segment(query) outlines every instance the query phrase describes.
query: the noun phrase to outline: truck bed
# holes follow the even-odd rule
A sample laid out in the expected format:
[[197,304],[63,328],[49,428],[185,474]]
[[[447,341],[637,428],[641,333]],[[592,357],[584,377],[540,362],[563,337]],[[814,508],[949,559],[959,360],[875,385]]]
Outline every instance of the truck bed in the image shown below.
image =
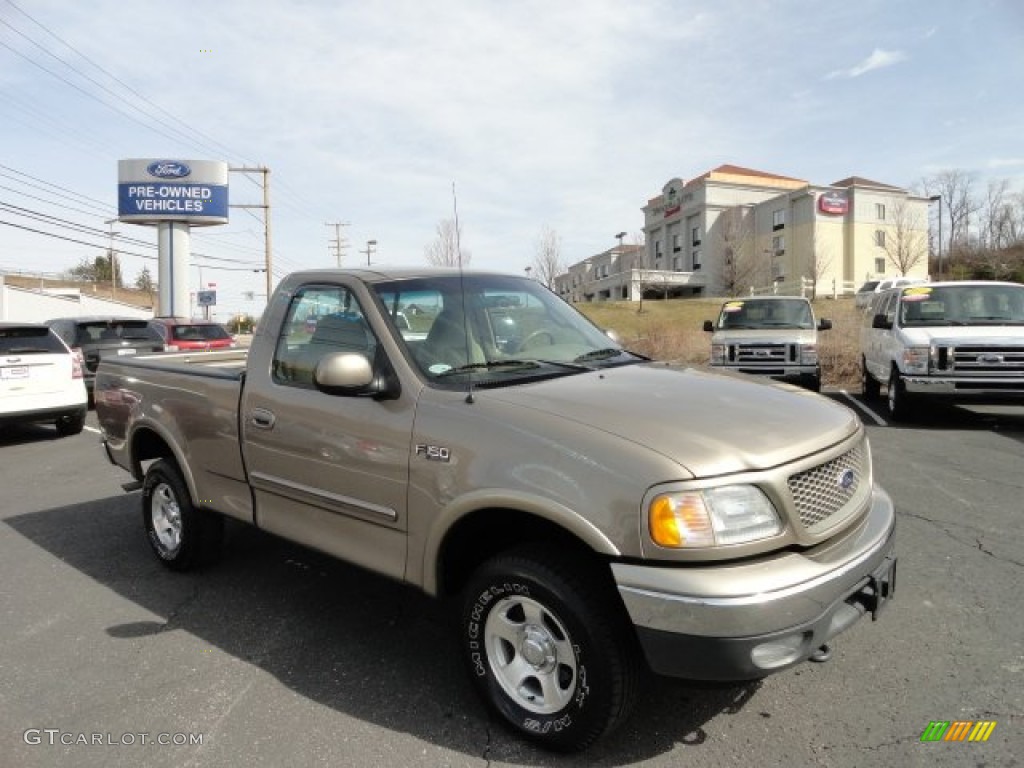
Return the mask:
[[[244,379],[247,350],[232,350],[221,352],[178,353],[106,360],[99,367],[96,386],[97,403],[104,403],[97,411],[112,460],[142,480],[141,462],[149,458],[144,450],[129,450],[129,441],[142,430],[150,430],[165,437],[183,453],[174,457],[200,505],[208,504],[223,513],[252,523],[252,503],[242,459],[238,410]],[[134,435],[126,434],[130,422]]]

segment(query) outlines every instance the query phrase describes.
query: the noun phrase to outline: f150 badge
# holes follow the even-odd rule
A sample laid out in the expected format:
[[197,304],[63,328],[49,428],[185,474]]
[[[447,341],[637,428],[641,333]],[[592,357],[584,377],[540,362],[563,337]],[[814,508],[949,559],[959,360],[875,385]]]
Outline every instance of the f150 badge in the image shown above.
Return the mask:
[[415,445],[415,452],[417,456],[422,456],[431,461],[450,462],[450,449],[441,446],[421,444]]

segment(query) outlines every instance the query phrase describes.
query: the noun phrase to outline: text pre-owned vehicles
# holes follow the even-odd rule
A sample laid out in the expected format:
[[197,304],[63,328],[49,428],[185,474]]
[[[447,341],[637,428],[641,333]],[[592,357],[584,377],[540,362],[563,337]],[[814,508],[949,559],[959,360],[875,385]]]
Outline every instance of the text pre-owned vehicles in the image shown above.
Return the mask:
[[79,434],[84,426],[87,409],[87,393],[84,385],[81,360],[50,328],[41,324],[0,323],[0,424],[52,422],[60,436]]
[[[481,695],[511,727],[553,749],[581,749],[622,721],[631,709],[644,663],[660,674],[718,680],[759,678],[810,658],[867,611],[875,615],[890,594],[893,572],[893,504],[873,480],[870,449],[860,420],[848,409],[823,398],[746,377],[654,362],[628,352],[537,281],[515,276],[424,269],[303,272],[291,275],[277,288],[248,351],[103,361],[97,381],[97,412],[107,454],[141,485],[143,520],[152,549],[171,569],[186,569],[213,554],[219,545],[224,514],[455,601],[460,607],[460,651]],[[420,335],[406,338],[394,320],[402,311]]]
[[97,366],[102,358],[109,355],[120,356],[151,353],[162,351],[164,347],[162,339],[149,326],[146,319],[112,316],[84,316],[49,319],[46,323],[72,350],[81,355],[84,367],[84,379],[86,388],[91,399]]
[[760,375],[799,384],[814,391],[819,391],[821,386],[821,369],[818,356],[817,331],[832,329],[831,320],[822,319],[816,323],[810,301],[803,297],[771,296],[729,300],[723,304],[716,322],[704,321],[704,331],[713,333],[711,340],[711,365],[750,374]]
[[879,397],[883,382],[887,385],[889,414],[896,420],[912,416],[920,398],[939,397],[954,401],[997,399],[1024,402],[1024,285],[1003,282],[969,281],[933,283],[894,289],[878,295],[867,313],[861,335],[863,390],[866,397]]
[[207,351],[229,349],[237,346],[233,338],[222,325],[214,322],[167,316],[153,318],[149,324],[160,336],[163,340],[167,351]]

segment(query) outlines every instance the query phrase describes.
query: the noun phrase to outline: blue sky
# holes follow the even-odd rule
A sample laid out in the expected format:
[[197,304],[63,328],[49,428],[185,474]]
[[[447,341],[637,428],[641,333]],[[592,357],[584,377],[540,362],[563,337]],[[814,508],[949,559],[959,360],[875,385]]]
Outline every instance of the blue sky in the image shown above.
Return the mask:
[[[614,245],[616,232],[640,233],[643,206],[671,177],[691,178],[725,162],[826,184],[854,174],[905,187],[944,169],[973,172],[980,186],[993,177],[1010,179],[1014,191],[1024,191],[1024,99],[1024,5],[1014,0],[824,3],[746,0],[633,2],[594,0],[579,3],[418,0],[268,2],[263,0],[205,2],[0,0],[0,205],[0,220],[86,241],[73,243],[0,224],[0,268],[61,271],[99,253],[115,206],[118,158],[216,159],[271,167],[275,272],[334,265],[327,222],[346,221],[347,264],[365,263],[366,241],[377,240],[376,263],[421,265],[438,221],[452,216],[452,184],[471,266],[520,272],[532,262],[541,228],[552,227],[561,237],[563,261],[574,262]],[[241,292],[262,289],[265,278],[246,270],[262,265],[262,224],[249,213],[233,209],[230,225],[194,231],[193,250],[228,261],[194,260],[218,287],[218,311],[259,310]],[[258,187],[232,173],[231,203],[258,202]],[[121,259],[127,279],[154,262],[129,254]],[[155,230],[121,224],[119,233],[155,244]],[[40,213],[88,227],[75,230]],[[153,255],[153,249],[125,245],[124,250]]]

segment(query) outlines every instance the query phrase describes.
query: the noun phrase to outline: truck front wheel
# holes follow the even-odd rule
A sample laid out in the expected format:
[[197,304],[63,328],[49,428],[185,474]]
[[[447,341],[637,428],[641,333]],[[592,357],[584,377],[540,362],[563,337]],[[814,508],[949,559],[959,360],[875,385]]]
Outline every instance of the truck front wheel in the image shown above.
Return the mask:
[[219,515],[195,508],[191,502],[187,487],[178,468],[173,462],[163,459],[153,462],[146,472],[142,496],[143,523],[150,544],[162,563],[172,570],[183,571],[210,562],[219,555],[223,536],[223,520]]
[[914,404],[912,398],[907,392],[898,370],[893,366],[888,385],[887,399],[889,415],[895,421],[906,421],[912,418],[914,411]]
[[582,750],[626,720],[635,702],[641,668],[639,650],[621,604],[616,602],[611,581],[586,562],[549,549],[533,549],[502,555],[484,564],[471,579],[464,594],[461,622],[461,645],[475,685],[486,702],[515,730],[545,747],[560,751]]

